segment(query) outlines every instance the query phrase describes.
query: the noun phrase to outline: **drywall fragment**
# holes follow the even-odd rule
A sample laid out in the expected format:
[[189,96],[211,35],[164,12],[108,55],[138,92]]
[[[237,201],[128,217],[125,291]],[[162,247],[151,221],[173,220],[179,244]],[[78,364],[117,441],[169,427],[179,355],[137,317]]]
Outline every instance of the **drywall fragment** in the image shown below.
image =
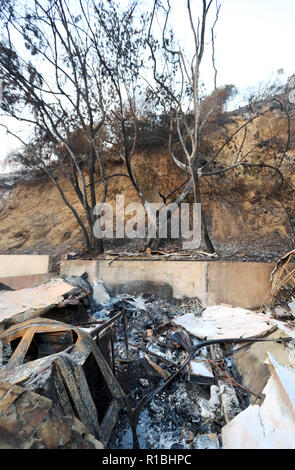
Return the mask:
[[250,337],[255,337],[260,336],[275,329],[274,325],[270,323],[269,318],[262,314],[253,312],[242,308],[233,308],[226,306],[214,306],[206,308],[201,317],[196,317],[193,312],[177,317],[172,321],[175,325],[183,327],[187,332],[201,339],[212,339]]
[[201,359],[193,359],[189,364],[190,376],[190,380],[195,383],[206,385],[210,385],[214,383],[214,377],[211,366],[209,365],[207,360]]
[[272,374],[263,391],[265,397],[262,405],[251,405],[245,410],[235,417],[230,423],[223,427],[222,432],[223,447],[227,449],[295,449],[295,368],[280,365],[272,356],[269,352],[267,362],[270,367]]

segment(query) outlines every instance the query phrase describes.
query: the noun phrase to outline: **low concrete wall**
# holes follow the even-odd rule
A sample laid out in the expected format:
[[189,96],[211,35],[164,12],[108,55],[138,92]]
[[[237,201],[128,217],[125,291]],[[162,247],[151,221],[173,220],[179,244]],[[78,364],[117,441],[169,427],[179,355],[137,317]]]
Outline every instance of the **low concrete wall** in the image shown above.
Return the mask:
[[48,281],[55,276],[56,276],[56,273],[47,273],[43,274],[40,274],[23,276],[1,277],[0,278],[0,283],[2,283],[10,287],[15,290],[30,288],[37,286],[40,284]]
[[165,298],[174,298],[178,299],[198,297],[202,303],[206,303],[207,299],[207,290],[206,286],[207,272],[207,263],[201,263],[182,261],[173,262],[165,261],[144,261],[140,260],[128,261],[122,261],[118,260],[109,265],[107,261],[99,261],[98,266],[98,277],[102,279],[110,290],[115,293],[124,293],[129,292],[133,294],[147,293],[162,296]]
[[111,262],[106,260],[93,261],[73,260],[65,260],[60,263],[60,273],[68,275],[80,275],[87,271],[90,282],[97,278],[101,278],[113,294],[128,293],[132,295],[148,293],[168,298],[182,299],[189,298],[198,298],[204,306],[225,303],[237,307],[242,307],[252,309],[260,307],[270,292],[270,274],[274,267],[275,263],[252,263],[183,261],[121,260],[115,260]]
[[98,261],[92,260],[62,260],[60,263],[60,274],[68,276],[72,275],[75,276],[81,276],[87,271],[89,283],[93,281],[98,278]]
[[8,277],[21,276],[49,273],[51,260],[49,255],[0,255],[0,278]]
[[235,306],[240,306],[246,308],[259,308],[266,298],[270,293],[270,275],[275,266],[275,263],[256,263],[230,262],[226,263],[220,262],[208,262],[208,305],[215,305],[221,303],[226,303]]

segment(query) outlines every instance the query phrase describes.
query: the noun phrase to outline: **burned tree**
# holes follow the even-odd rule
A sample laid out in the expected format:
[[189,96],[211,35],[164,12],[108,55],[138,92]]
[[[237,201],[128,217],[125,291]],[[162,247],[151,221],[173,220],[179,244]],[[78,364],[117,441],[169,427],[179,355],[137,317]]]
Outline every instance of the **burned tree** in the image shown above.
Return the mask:
[[[105,173],[103,149],[117,138],[121,144],[122,154],[130,178],[138,193],[143,196],[133,176],[130,161],[134,151],[136,139],[135,100],[136,82],[142,62],[140,52],[143,18],[136,29],[133,24],[136,1],[126,9],[118,9],[115,3],[109,1],[107,7],[103,2],[91,0],[84,2],[80,1],[74,6],[67,1],[43,2],[36,0],[15,8],[8,4],[2,14],[3,34],[1,38],[0,65],[1,77],[4,83],[4,95],[1,107],[3,114],[31,126],[34,137],[27,142],[16,135],[24,146],[23,160],[42,168],[57,188],[61,196],[82,229],[88,251],[94,255],[104,252],[102,240],[93,236],[93,225],[99,223],[99,211],[93,209],[107,199],[108,179]],[[82,217],[69,201],[55,174],[61,168],[71,184],[83,209]],[[103,185],[102,195],[98,196],[95,184],[97,172]],[[119,136],[115,135],[111,125],[115,120],[119,125]],[[10,134],[15,135],[12,129],[4,124]]]
[[[259,136],[250,153],[245,144],[251,124],[256,120],[272,112],[272,107],[254,106],[253,98],[248,104],[247,111],[243,117],[243,122],[237,122],[224,112],[223,105],[236,91],[232,85],[217,88],[217,70],[215,60],[215,27],[219,18],[220,6],[217,1],[214,9],[214,2],[205,0],[194,5],[190,0],[186,0],[186,11],[189,27],[192,37],[192,50],[186,50],[180,39],[180,45],[176,46],[173,32],[168,30],[172,9],[170,0],[163,2],[156,0],[151,17],[147,42],[150,50],[153,63],[153,77],[157,86],[156,91],[165,97],[166,103],[170,103],[170,128],[169,151],[173,161],[186,173],[186,178],[181,185],[168,195],[164,195],[166,200],[176,194],[175,204],[181,203],[193,190],[195,203],[202,203],[201,180],[210,186],[215,186],[216,178],[224,179],[228,175],[241,168],[246,172],[268,170],[278,179],[280,189],[285,178],[280,170],[280,165],[256,160],[251,157],[261,142]],[[213,74],[213,90],[211,95],[203,96],[200,75],[201,66],[204,60],[205,53],[210,54]],[[207,226],[204,211],[202,207],[202,240],[211,254],[215,251]],[[283,152],[277,145],[277,150],[283,160],[289,145],[290,137],[287,137]],[[155,30],[156,17],[162,23],[160,41]],[[288,123],[287,135],[290,135],[290,123],[286,106],[280,102],[281,109],[286,115]],[[195,15],[192,8],[198,6],[202,7],[200,17]],[[176,128],[178,134],[177,153],[173,134]],[[170,67],[174,72],[173,80],[167,71]],[[209,14],[213,19],[209,28]],[[235,152],[228,151],[232,144]],[[271,88],[274,92],[280,88]],[[235,141],[238,136],[238,147]]]
[[[98,201],[94,185],[87,191],[87,180],[93,181],[97,167],[104,179],[104,169],[101,155],[97,148],[95,140],[105,120],[105,100],[102,89],[103,85],[102,72],[81,26],[81,19],[71,11],[68,2],[40,2],[36,0],[21,7],[7,8],[3,15],[3,34],[1,40],[0,67],[4,86],[4,94],[1,106],[3,113],[31,126],[35,141],[29,140],[29,146],[22,140],[27,153],[34,149],[31,161],[41,167],[56,186],[61,196],[82,229],[88,251],[94,255],[103,252],[102,242],[93,236],[92,229],[95,219],[93,210]],[[62,170],[72,186],[83,209],[84,215],[80,215],[66,197],[63,189],[55,177],[54,169],[50,163]],[[88,150],[87,155],[79,153],[75,147],[72,136],[77,130],[87,142]],[[105,181],[103,195],[100,199],[105,200],[107,192],[107,181]],[[13,133],[9,127],[8,132]]]

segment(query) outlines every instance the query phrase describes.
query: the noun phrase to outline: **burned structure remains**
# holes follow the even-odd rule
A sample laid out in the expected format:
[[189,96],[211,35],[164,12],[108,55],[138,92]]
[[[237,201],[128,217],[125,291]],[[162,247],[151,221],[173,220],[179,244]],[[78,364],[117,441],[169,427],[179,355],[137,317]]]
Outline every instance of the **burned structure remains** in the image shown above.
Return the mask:
[[[293,270],[286,272],[293,251],[280,261],[272,274],[271,295],[257,311],[225,305],[205,306],[197,299],[164,299],[152,294],[136,295],[111,293],[100,279],[89,281],[87,273],[80,276],[60,276],[31,288],[15,290],[1,287],[0,302],[0,448],[65,448],[120,449],[129,448],[192,449],[292,447],[294,443],[293,397],[292,392],[295,382],[294,363],[294,325],[291,296]],[[284,303],[283,289],[289,294]],[[272,422],[280,423],[274,432]],[[269,413],[275,402],[277,411]]]

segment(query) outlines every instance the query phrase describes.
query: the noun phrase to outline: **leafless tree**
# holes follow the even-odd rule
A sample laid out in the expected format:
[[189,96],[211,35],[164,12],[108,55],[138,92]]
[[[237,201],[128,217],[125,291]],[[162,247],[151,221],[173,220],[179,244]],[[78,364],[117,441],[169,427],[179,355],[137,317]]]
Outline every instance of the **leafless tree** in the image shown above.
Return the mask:
[[[168,26],[172,8],[170,0],[163,1],[155,0],[149,27],[148,42],[153,62],[153,75],[159,89],[164,94],[171,107],[171,130],[176,127],[184,158],[181,162],[176,156],[174,152],[172,139],[169,140],[169,149],[174,162],[187,174],[184,182],[165,198],[177,195],[174,202],[181,203],[193,189],[195,202],[201,203],[200,179],[213,177],[219,175],[223,176],[240,167],[246,168],[269,169],[283,182],[283,176],[278,166],[263,163],[254,163],[247,160],[248,155],[242,152],[245,142],[249,125],[254,121],[265,114],[271,112],[270,108],[263,111],[250,109],[248,114],[243,123],[236,126],[234,130],[229,131],[226,125],[219,122],[214,122],[214,117],[220,105],[217,84],[217,71],[215,59],[215,27],[219,18],[220,6],[217,0],[213,11],[214,4],[213,0],[203,0],[198,3],[202,8],[201,17],[195,17],[192,10],[192,0],[186,0],[186,12],[190,29],[193,39],[193,52],[188,56],[181,44],[177,47],[173,46]],[[205,51],[211,53],[213,76],[213,91],[212,95],[215,99],[207,100],[207,106],[202,105],[200,73]],[[210,152],[204,153],[203,145],[204,141],[203,136],[213,124],[223,130],[223,143],[217,148],[210,147]],[[232,162],[225,166],[217,163],[219,158],[236,136],[244,132],[244,136],[240,149],[236,151]],[[213,253],[215,249],[208,230],[204,212],[202,207],[202,238],[209,252]],[[162,36],[162,46],[160,49],[153,33],[155,18],[158,14],[158,21],[163,17]],[[173,64],[174,74],[180,85],[171,84],[166,79],[165,70],[169,64]],[[209,27],[208,20],[210,11],[215,14],[210,27],[210,42],[205,33]],[[285,153],[288,146],[288,139],[286,144]],[[162,54],[159,60],[159,49]]]
[[[133,2],[128,8],[119,10],[113,1],[107,2],[90,0],[73,3],[68,0],[36,0],[20,5],[9,3],[3,8],[1,19],[3,33],[0,45],[0,74],[4,84],[4,95],[1,107],[4,116],[12,117],[31,126],[34,137],[27,142],[17,136],[25,147],[25,156],[31,155],[31,161],[42,168],[57,188],[63,200],[75,217],[83,232],[88,251],[93,255],[103,253],[103,241],[93,236],[93,225],[100,222],[94,211],[96,204],[106,201],[108,184],[99,138],[111,115],[120,122],[124,157],[130,178],[140,195],[140,190],[133,176],[130,161],[136,143],[136,126],[131,139],[126,130],[129,122],[134,123],[135,107],[132,95],[139,69],[140,40],[141,28],[134,28],[134,14],[137,2]],[[62,168],[66,177],[70,182],[83,209],[82,217],[72,205],[55,175],[54,166],[58,171]],[[98,170],[103,187],[102,195],[98,201],[94,175]],[[87,153],[77,149],[76,135],[86,141]],[[2,123],[10,134],[16,135],[11,128]],[[127,119],[127,111],[132,119]]]

